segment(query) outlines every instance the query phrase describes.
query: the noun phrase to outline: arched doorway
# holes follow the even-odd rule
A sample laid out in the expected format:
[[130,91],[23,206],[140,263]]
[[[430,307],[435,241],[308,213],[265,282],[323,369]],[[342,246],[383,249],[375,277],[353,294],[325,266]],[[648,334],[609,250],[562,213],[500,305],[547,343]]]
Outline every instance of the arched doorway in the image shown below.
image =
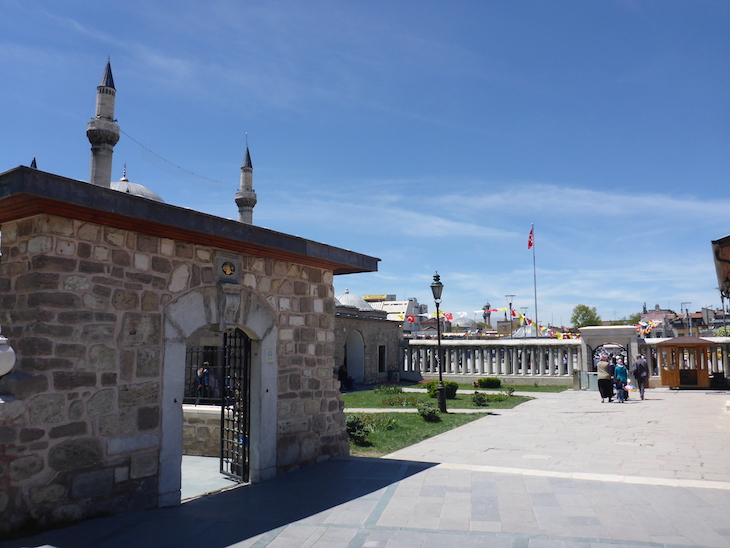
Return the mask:
[[[240,338],[249,347],[244,350],[249,356],[250,399],[248,456],[250,481],[254,483],[273,478],[276,474],[277,374],[277,353],[278,331],[276,316],[267,303],[255,294],[243,289],[204,288],[189,292],[168,304],[164,311],[163,333],[164,343],[163,376],[161,391],[162,409],[162,435],[159,465],[158,503],[160,507],[180,504],[183,418],[182,406],[185,390],[186,341],[200,328],[209,327],[228,333],[242,332],[247,340]],[[240,436],[235,442],[243,441]]]
[[365,355],[363,338],[360,332],[354,329],[349,331],[346,339],[345,348],[345,365],[349,376],[357,383],[362,383],[365,375],[364,360]]
[[593,349],[593,363],[595,364],[600,356],[605,354],[611,358],[622,358],[627,368],[630,364],[630,358],[628,354],[628,349],[620,344],[613,342],[607,342]]

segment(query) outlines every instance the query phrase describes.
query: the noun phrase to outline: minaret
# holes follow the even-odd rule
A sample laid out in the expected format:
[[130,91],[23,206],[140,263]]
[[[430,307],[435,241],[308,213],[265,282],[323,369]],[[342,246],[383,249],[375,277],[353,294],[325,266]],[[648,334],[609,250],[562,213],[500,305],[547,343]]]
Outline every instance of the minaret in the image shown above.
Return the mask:
[[116,92],[109,59],[108,59],[104,73],[97,88],[96,111],[95,117],[90,120],[87,126],[87,137],[91,144],[90,183],[109,188],[111,184],[112,162],[113,147],[120,139],[120,130],[114,119],[115,96]]
[[252,187],[253,171],[248,145],[247,145],[245,158],[241,167],[240,184],[240,188],[236,195],[235,200],[239,210],[239,222],[247,224],[252,224],[252,219],[253,209],[257,202],[257,197]]

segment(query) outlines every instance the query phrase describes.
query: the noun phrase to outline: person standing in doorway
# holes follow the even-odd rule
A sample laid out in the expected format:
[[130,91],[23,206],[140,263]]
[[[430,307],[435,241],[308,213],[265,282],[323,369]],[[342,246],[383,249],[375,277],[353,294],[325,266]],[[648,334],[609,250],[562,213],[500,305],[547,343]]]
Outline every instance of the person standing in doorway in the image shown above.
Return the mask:
[[639,390],[641,400],[644,400],[645,392],[645,388],[648,380],[649,374],[648,366],[645,358],[641,355],[637,355],[631,371],[636,381],[637,387]]

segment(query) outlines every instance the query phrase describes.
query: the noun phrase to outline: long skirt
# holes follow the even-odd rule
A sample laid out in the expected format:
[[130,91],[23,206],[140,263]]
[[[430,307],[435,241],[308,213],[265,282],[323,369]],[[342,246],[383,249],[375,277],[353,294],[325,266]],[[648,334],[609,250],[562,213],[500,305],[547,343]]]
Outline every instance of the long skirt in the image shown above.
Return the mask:
[[613,385],[611,379],[598,379],[598,386],[600,394],[602,399],[605,398],[612,398],[613,394]]

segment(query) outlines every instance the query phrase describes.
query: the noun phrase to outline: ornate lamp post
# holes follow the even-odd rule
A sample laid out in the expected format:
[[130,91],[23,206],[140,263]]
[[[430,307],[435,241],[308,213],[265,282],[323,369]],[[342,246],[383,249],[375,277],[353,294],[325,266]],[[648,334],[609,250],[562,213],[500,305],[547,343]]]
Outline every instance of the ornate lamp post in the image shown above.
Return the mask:
[[430,285],[434,299],[436,307],[437,333],[437,359],[439,379],[439,383],[437,389],[437,396],[439,411],[443,413],[447,413],[446,405],[445,390],[442,377],[442,362],[441,339],[440,314],[439,310],[443,288],[438,272],[435,273],[432,284]]
[[515,296],[516,295],[511,295],[507,294],[509,295],[505,295],[505,297],[508,301],[508,312],[510,324],[510,330],[509,337],[512,338],[512,332],[513,334],[512,325],[512,303]]

